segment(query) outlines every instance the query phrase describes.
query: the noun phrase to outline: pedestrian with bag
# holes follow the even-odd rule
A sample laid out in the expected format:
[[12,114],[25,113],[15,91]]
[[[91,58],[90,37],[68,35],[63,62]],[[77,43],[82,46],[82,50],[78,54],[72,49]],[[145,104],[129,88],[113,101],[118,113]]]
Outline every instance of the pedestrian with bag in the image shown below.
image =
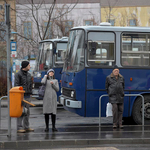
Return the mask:
[[119,73],[119,69],[117,65],[115,65],[111,74],[106,77],[105,87],[109,97],[109,101],[112,105],[113,119],[113,128],[117,128],[119,125],[119,128],[123,128],[122,122],[122,118],[124,105],[124,86],[125,88],[124,81],[124,77]]
[[[21,65],[21,69],[15,74],[15,86],[22,86],[24,91],[25,91],[24,95],[24,99],[28,101],[29,102],[31,102],[30,95],[31,97],[32,91],[32,80],[31,75],[28,71],[30,70],[30,63],[27,61],[22,61]],[[23,106],[26,111],[26,113],[23,113],[21,117],[17,118],[17,131],[18,133],[22,133],[34,131],[34,129],[30,128],[29,125],[29,117],[30,113],[29,104],[25,103],[22,103]]]
[[58,80],[55,79],[54,74],[55,73],[53,69],[49,69],[47,72],[47,75],[45,75],[41,82],[42,83],[46,85],[45,92],[43,100],[43,113],[45,117],[45,123],[46,125],[45,132],[48,132],[49,130],[49,115],[51,115],[52,127],[52,132],[57,131],[56,127],[55,126],[56,121],[57,105],[57,93],[55,93],[59,91],[59,89]]

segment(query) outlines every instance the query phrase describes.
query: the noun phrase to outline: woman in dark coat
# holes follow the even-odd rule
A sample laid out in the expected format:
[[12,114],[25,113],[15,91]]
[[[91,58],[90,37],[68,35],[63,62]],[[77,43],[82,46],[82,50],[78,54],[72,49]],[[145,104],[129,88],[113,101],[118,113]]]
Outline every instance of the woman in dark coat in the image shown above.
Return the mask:
[[113,117],[113,128],[116,128],[119,123],[119,125],[120,128],[123,128],[122,123],[122,119],[124,103],[124,77],[119,73],[119,69],[117,65],[116,64],[112,72],[108,77],[107,75],[105,86],[107,92],[109,96],[109,101],[112,105]]
[[52,131],[57,131],[57,129],[55,127],[56,118],[57,108],[57,93],[55,93],[59,91],[58,79],[57,81],[54,77],[54,73],[55,73],[53,69],[49,69],[51,70],[48,70],[47,75],[45,75],[41,82],[41,83],[46,84],[45,94],[43,100],[43,113],[45,116],[45,121],[46,127],[45,132],[48,132],[49,130],[49,115],[51,115],[52,127]]

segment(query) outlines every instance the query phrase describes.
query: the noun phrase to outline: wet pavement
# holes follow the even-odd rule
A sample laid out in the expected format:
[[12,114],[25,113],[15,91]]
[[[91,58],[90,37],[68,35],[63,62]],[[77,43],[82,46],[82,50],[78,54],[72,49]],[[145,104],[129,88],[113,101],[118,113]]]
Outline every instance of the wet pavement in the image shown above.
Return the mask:
[[[11,118],[11,135],[12,136],[8,137],[8,130],[7,132],[8,126],[8,112],[7,107],[1,107],[1,117],[0,140],[0,149],[7,149],[11,148],[24,149],[31,148],[29,149],[35,148],[39,148],[43,149],[48,147],[52,148],[57,147],[77,146],[88,145],[92,145],[97,146],[95,145],[112,144],[150,144],[150,126],[146,125],[143,127],[139,125],[124,125],[124,129],[118,129],[120,128],[114,129],[112,127],[112,117],[104,118],[101,119],[102,126],[99,128],[99,117],[89,117],[87,118],[79,116],[76,114],[67,111],[63,109],[59,105],[57,115],[56,126],[59,132],[51,132],[51,120],[49,125],[50,129],[49,133],[44,132],[45,126],[44,117],[42,113],[42,107],[31,107],[30,124],[30,128],[34,128],[34,132],[21,133],[17,133],[16,128],[16,118]],[[110,149],[111,150],[115,149],[112,146]],[[93,149],[94,150],[94,146]]]

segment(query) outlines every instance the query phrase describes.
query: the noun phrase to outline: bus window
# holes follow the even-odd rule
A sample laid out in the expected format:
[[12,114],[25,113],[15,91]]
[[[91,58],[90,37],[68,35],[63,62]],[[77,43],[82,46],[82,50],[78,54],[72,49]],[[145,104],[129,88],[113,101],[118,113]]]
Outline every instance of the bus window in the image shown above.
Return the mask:
[[91,66],[95,66],[99,65],[104,66],[111,66],[113,65],[115,60],[113,59],[115,58],[114,55],[115,41],[115,37],[114,33],[104,32],[89,32],[88,35],[88,65]]
[[39,47],[38,56],[35,63],[35,70],[39,71],[39,65],[41,57],[42,48],[43,44],[41,43],[40,42]]
[[55,57],[55,61],[54,59],[55,63],[55,67],[56,66],[62,67],[64,62],[65,56],[66,55],[67,43],[57,43],[57,47]]
[[52,68],[52,58],[53,54],[52,47],[52,43],[44,43],[46,44],[44,49],[45,51],[45,65],[47,66],[47,70],[49,68]]
[[142,33],[144,34],[138,33],[123,33],[122,36],[122,54],[121,58],[122,58],[121,62],[123,66],[150,66],[149,56],[150,54],[150,34],[148,34]]
[[41,58],[39,64],[39,70],[44,70],[45,65],[48,69],[49,68],[52,66],[52,43],[50,42],[46,42],[44,43],[43,44],[43,48],[41,54]]
[[99,59],[103,59],[103,58],[107,59],[107,50],[105,49],[97,49],[96,52],[96,58]]

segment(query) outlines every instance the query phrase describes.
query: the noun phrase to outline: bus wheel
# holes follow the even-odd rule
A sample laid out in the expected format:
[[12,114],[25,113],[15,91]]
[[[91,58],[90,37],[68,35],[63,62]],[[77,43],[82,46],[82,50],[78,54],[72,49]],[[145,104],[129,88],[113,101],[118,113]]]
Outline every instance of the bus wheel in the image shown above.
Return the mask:
[[[136,124],[137,124],[141,125],[142,123],[142,99],[143,98],[139,97],[135,100],[132,111],[132,117]],[[145,125],[150,124],[150,96],[146,95],[144,97],[144,123]]]

